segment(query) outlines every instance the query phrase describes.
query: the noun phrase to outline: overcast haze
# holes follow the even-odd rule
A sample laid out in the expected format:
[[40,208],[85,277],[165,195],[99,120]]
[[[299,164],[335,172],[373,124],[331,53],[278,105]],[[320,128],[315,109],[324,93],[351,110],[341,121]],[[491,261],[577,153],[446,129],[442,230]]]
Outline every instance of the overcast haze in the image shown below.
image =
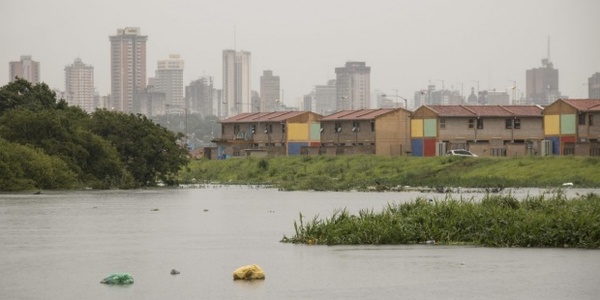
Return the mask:
[[525,70],[541,66],[541,60],[547,56],[547,38],[551,39],[551,60],[559,71],[559,88],[562,94],[574,98],[587,98],[587,80],[594,72],[600,72],[600,0],[555,1],[551,0],[519,0],[487,1],[481,0],[425,1],[377,0],[368,1],[324,0],[286,1],[282,0],[149,1],[21,0],[0,0],[0,29],[2,41],[0,48],[0,85],[8,84],[8,66],[10,61],[18,61],[21,55],[32,55],[33,60],[40,62],[42,80],[52,88],[64,90],[64,67],[80,57],[83,62],[94,67],[95,85],[101,95],[110,94],[109,35],[115,35],[117,28],[140,27],[142,35],[147,35],[147,77],[154,77],[157,60],[167,58],[169,54],[180,54],[185,61],[184,85],[202,76],[212,76],[218,89],[222,87],[222,50],[235,48],[252,52],[252,89],[259,92],[262,70],[271,70],[280,77],[286,105],[297,105],[295,100],[330,79],[335,79],[335,67],[341,67],[348,61],[364,61],[371,69],[371,92],[395,93],[412,100],[414,91],[425,88],[430,83],[459,90],[462,82],[465,96],[479,80],[480,90],[491,88],[504,91],[515,82],[520,93],[525,92]]

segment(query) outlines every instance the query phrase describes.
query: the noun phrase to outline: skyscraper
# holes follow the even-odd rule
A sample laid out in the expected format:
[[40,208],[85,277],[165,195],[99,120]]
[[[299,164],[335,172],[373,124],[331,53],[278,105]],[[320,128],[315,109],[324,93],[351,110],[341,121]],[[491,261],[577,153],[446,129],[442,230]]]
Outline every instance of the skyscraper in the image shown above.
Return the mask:
[[548,105],[561,97],[559,90],[559,74],[558,70],[553,68],[553,64],[550,60],[550,40],[548,37],[548,48],[547,57],[542,60],[542,67],[526,70],[526,101],[533,104],[544,105]]
[[278,101],[280,101],[280,80],[279,76],[273,76],[273,72],[270,70],[265,70],[262,75],[260,79],[260,111],[275,111],[278,106]]
[[160,60],[158,62],[155,79],[155,90],[158,92],[164,92],[166,95],[165,103],[168,107],[167,112],[180,111],[186,108],[184,105],[184,94],[183,78],[184,62],[178,54],[171,54],[168,59]]
[[336,80],[328,80],[327,85],[319,85],[315,86],[315,112],[322,115],[328,115],[336,112],[336,92]]
[[214,93],[213,81],[212,77],[202,77],[199,79],[191,82],[190,85],[185,87],[185,93],[186,101],[189,101],[188,106],[191,112],[201,114],[203,118],[210,115],[214,115],[213,109]]
[[250,69],[251,63],[250,59],[251,53],[246,51],[227,50],[223,50],[223,75],[222,104],[221,117],[226,117],[233,116],[238,114],[252,111],[250,80]]
[[40,82],[40,66],[39,62],[33,61],[30,55],[23,55],[20,57],[20,61],[10,62],[9,65],[9,81],[12,82],[14,81],[16,77],[22,78],[30,82],[35,84]]
[[591,99],[600,99],[600,72],[597,72],[591,76],[588,80],[588,98]]
[[370,67],[366,66],[365,62],[346,62],[345,67],[336,68],[336,93],[337,99],[336,110],[338,111],[345,110],[370,109]]
[[71,105],[78,106],[84,110],[89,112],[93,112],[97,106],[94,102],[94,71],[93,66],[85,65],[80,58],[76,58],[73,64],[65,67],[65,91],[66,101]]
[[111,94],[113,109],[125,112],[132,112],[134,98],[137,93],[141,93],[144,89],[146,85],[146,46],[147,36],[142,36],[139,27],[128,27],[121,29],[117,29],[117,34],[109,37],[111,44]]

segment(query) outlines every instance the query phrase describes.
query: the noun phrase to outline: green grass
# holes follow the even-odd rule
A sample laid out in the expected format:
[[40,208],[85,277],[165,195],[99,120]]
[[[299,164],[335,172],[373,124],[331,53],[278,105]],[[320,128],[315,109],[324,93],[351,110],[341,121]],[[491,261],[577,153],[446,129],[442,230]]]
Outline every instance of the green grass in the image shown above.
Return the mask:
[[570,247],[600,249],[600,196],[591,194],[574,199],[567,199],[560,192],[550,197],[545,196],[531,197],[519,201],[512,196],[489,195],[479,202],[448,199],[444,201],[431,202],[423,199],[403,204],[389,204],[382,212],[376,213],[371,210],[364,210],[353,216],[344,209],[336,211],[331,217],[320,219],[316,217],[306,222],[303,215],[294,223],[295,235],[291,237],[284,236],[281,242],[292,243],[335,245],[362,244],[406,244],[429,243],[452,245],[470,245],[500,247]]
[[569,181],[580,187],[600,187],[600,158],[586,157],[535,157],[501,158],[437,157],[382,157],[370,155],[356,156],[305,156],[258,158],[240,158],[224,160],[193,160],[188,167],[179,174],[179,181],[183,183],[260,184],[272,185],[283,190],[310,190],[325,191],[368,190],[374,188],[378,190],[392,189],[400,186],[441,187],[470,187],[481,188],[504,187],[555,187]]

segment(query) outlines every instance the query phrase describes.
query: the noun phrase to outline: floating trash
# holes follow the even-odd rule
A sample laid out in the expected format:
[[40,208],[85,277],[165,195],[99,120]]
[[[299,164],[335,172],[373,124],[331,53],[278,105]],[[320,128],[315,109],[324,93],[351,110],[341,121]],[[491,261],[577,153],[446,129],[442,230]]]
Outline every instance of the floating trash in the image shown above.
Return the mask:
[[257,265],[255,264],[251,264],[253,265],[249,265],[243,266],[237,269],[233,272],[233,279],[236,280],[246,280],[265,279],[265,275],[263,270]]
[[131,284],[135,283],[133,278],[130,274],[126,273],[113,273],[103,279],[100,283],[104,284],[125,285]]

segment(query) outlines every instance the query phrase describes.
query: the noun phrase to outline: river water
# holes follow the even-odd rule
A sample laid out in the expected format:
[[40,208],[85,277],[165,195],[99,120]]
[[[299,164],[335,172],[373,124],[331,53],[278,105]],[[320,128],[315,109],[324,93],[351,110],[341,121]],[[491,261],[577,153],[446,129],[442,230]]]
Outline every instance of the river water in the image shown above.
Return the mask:
[[[310,218],[316,215],[327,217],[336,209],[345,208],[352,212],[362,209],[381,210],[386,204],[413,201],[416,197],[443,198],[443,194],[426,194],[414,192],[387,193],[329,192],[285,192],[259,187],[212,186],[201,188],[113,191],[45,192],[39,195],[19,194],[0,194],[0,299],[600,299],[600,250],[496,248],[428,245],[394,246],[311,246],[280,243],[281,237],[294,235],[293,223],[301,213]],[[267,274],[265,281],[245,282],[232,280],[232,271],[246,264],[259,264]],[[131,273],[136,282],[129,286],[110,286],[98,283],[107,275],[116,272]],[[544,190],[514,190],[516,195],[539,194]],[[591,191],[573,189],[570,193],[586,193]],[[180,275],[170,275],[171,268],[180,271]],[[481,197],[476,192],[462,197]]]

